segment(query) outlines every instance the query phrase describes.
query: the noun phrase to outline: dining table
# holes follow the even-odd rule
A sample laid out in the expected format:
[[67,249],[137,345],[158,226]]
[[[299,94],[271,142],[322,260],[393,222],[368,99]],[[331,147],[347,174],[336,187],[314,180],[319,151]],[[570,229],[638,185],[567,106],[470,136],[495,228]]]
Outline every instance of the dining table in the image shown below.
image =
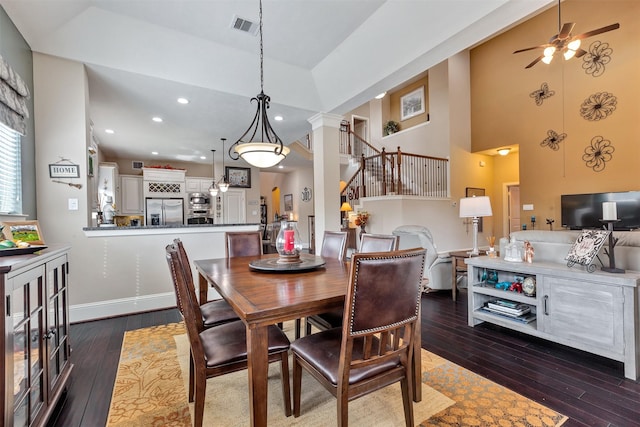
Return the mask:
[[[300,255],[305,262],[283,265],[277,262],[279,254],[266,254],[260,256],[238,257],[196,260],[194,264],[199,275],[198,283],[200,303],[206,302],[209,287],[213,287],[232,307],[246,326],[250,414],[251,426],[260,427],[267,425],[267,383],[268,379],[267,326],[297,319],[343,307],[349,281],[350,262],[310,255]],[[421,401],[420,329],[418,321],[415,338],[413,376],[414,402]]]

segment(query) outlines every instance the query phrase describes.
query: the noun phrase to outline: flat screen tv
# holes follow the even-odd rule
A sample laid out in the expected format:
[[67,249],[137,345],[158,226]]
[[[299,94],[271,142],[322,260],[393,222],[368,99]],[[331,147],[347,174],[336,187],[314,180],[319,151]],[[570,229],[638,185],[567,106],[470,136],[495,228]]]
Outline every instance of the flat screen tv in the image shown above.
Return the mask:
[[620,221],[614,223],[614,230],[631,230],[640,228],[640,191],[631,191],[629,192],[620,192],[566,195],[561,195],[561,217],[563,227],[571,229],[598,229],[602,228],[603,224],[600,220],[602,217],[602,202],[616,202],[617,217]]

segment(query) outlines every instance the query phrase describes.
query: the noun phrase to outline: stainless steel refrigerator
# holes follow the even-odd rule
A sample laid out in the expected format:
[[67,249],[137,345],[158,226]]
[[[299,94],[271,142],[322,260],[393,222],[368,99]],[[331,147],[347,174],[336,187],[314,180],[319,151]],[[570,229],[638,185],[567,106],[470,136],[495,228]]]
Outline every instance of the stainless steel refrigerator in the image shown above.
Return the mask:
[[145,205],[146,218],[145,225],[184,225],[184,199],[180,198],[146,198],[146,207]]

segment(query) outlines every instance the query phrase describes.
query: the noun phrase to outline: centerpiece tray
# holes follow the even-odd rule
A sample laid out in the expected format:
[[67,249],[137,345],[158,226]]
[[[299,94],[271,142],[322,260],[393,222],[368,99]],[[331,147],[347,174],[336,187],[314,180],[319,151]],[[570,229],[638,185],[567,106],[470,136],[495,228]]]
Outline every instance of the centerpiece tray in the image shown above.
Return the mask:
[[249,263],[249,267],[253,270],[269,272],[289,272],[293,273],[313,270],[324,266],[326,262],[321,256],[310,256],[300,255],[300,262],[293,262],[279,263],[277,257],[271,258],[263,258],[254,260]]
[[10,248],[0,249],[0,257],[5,256],[13,256],[20,255],[31,254],[36,252],[47,248],[47,246],[28,246],[30,247],[18,248]]

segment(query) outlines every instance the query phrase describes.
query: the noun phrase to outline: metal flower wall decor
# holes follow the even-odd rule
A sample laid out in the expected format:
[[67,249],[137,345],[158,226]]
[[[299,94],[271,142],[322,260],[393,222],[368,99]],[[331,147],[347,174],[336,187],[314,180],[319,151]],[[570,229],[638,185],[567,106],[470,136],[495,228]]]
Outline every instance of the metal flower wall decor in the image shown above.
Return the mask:
[[606,92],[600,92],[591,95],[583,102],[580,108],[580,115],[586,120],[593,121],[597,121],[605,119],[615,111],[617,104],[617,99],[613,94]]
[[555,95],[555,91],[549,89],[548,83],[544,81],[541,85],[540,89],[534,90],[536,91],[531,92],[529,96],[534,99],[537,106],[541,106],[544,100],[551,97],[551,96]]
[[559,143],[563,141],[567,137],[566,133],[559,134],[553,130],[548,130],[547,133],[548,136],[539,144],[543,147],[547,146],[555,151],[559,151]]
[[596,136],[591,139],[590,146],[585,148],[582,158],[585,162],[587,167],[591,168],[596,172],[601,172],[605,167],[607,162],[612,159],[612,154],[616,149],[611,145],[611,141],[605,139],[601,136]]
[[594,41],[589,47],[587,53],[582,57],[583,61],[582,67],[585,71],[586,74],[590,74],[594,77],[600,77],[605,71],[605,65],[611,61],[611,54],[613,53],[613,49],[609,47],[609,43],[604,43],[600,41]]

